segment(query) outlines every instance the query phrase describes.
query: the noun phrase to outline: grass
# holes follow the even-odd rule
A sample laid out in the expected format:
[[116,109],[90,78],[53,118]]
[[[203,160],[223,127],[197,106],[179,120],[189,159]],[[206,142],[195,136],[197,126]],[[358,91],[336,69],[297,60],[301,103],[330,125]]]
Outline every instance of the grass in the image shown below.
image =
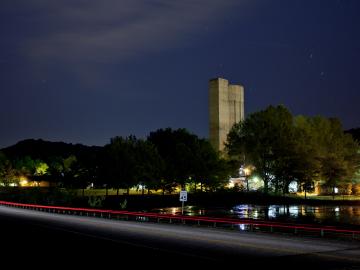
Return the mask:
[[[313,200],[326,200],[331,201],[329,200],[348,201],[360,201],[360,196],[358,195],[336,195],[333,199],[333,195],[322,195],[308,194],[306,199]],[[106,189],[85,189],[84,195],[87,196],[105,196],[106,194]],[[302,194],[289,194],[285,197],[288,197],[298,199],[304,199],[304,195]],[[142,190],[130,189],[130,195],[140,195],[142,194]],[[162,195],[162,190],[151,190],[151,194],[154,195]],[[114,189],[108,189],[108,195],[116,195],[118,190]],[[127,190],[125,189],[119,189],[119,195],[121,195],[126,194]],[[82,196],[83,189],[77,189],[76,192],[78,196]],[[145,190],[145,195],[147,195],[147,190]]]
[[334,197],[331,195],[318,195],[314,196],[310,196],[309,198],[317,200],[360,200],[360,196],[358,195],[335,195]]
[[[335,195],[334,197],[331,195],[321,195],[311,194],[307,194],[307,199],[314,200],[342,200],[340,201],[349,200],[353,200],[360,201],[360,195]],[[288,197],[298,199],[304,199],[305,197],[303,193],[301,194],[290,194],[286,196]]]
[[[84,195],[87,196],[105,196],[106,194],[106,189],[85,189],[84,191]],[[130,189],[130,195],[140,195],[142,194],[142,190]],[[108,195],[117,195],[117,190],[115,189],[108,189]],[[127,193],[127,190],[125,189],[119,189],[119,195],[122,195]],[[151,193],[152,194],[162,195],[162,191],[160,190],[156,191],[152,190]],[[79,196],[82,196],[83,192],[83,190],[81,189],[77,189],[76,192]],[[147,195],[147,191],[146,189],[144,194]]]

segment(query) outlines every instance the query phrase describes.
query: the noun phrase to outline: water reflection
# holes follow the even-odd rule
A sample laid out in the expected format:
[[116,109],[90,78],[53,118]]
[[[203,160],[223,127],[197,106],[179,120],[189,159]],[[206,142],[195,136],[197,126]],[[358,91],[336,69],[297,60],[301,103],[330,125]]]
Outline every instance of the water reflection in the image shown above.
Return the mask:
[[244,218],[286,221],[290,222],[294,222],[298,221],[302,222],[321,223],[343,223],[356,225],[360,225],[360,206],[320,206],[298,205],[270,205],[268,206],[252,205],[245,204],[247,205],[237,205],[230,211],[233,215],[235,217],[243,219]]
[[[186,206],[184,209],[184,215],[188,215],[195,216],[202,215],[218,217],[227,217],[243,219],[254,219],[278,221],[291,222],[317,223],[328,224],[345,224],[360,225],[360,206],[321,206],[299,205],[264,205],[242,204],[238,204],[231,209],[219,208],[200,208],[193,206]],[[181,214],[181,207],[175,207],[171,208],[154,209],[159,213],[174,214]]]

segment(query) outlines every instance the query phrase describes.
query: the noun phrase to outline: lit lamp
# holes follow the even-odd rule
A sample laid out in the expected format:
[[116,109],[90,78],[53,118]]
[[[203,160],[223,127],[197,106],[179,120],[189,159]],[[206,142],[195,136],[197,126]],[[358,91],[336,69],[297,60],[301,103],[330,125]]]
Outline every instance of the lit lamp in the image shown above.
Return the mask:
[[20,186],[27,186],[28,185],[28,181],[26,177],[22,176],[20,178]]
[[247,191],[249,191],[249,185],[248,176],[250,175],[251,171],[247,166],[246,168],[244,168],[245,179],[247,188]]

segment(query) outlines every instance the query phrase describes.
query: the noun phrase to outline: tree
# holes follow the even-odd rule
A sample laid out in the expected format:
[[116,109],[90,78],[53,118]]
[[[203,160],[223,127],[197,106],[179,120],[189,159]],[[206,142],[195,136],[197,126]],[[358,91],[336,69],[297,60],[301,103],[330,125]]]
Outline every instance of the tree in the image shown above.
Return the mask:
[[228,140],[226,144],[226,148],[229,155],[243,161],[248,164],[252,164],[255,168],[254,173],[260,176],[264,183],[264,192],[267,193],[269,189],[269,185],[272,181],[275,185],[276,192],[280,187],[280,180],[289,181],[290,176],[289,171],[283,170],[289,166],[294,154],[288,151],[294,146],[293,118],[291,113],[283,106],[275,107],[271,106],[266,109],[252,114],[242,122],[235,124],[228,135]]
[[295,129],[296,137],[296,142],[294,150],[295,156],[295,167],[293,168],[294,180],[297,180],[299,188],[304,192],[306,198],[307,192],[311,190],[314,186],[314,182],[319,181],[321,163],[320,165],[320,147],[317,134],[319,131],[316,125],[313,125],[311,118],[306,117],[302,116],[297,116],[294,120]]
[[334,191],[336,186],[345,185],[353,179],[355,174],[359,169],[359,146],[349,134],[344,134],[340,121],[336,119],[328,119],[320,116],[312,117],[300,116],[293,118],[290,112],[282,106],[274,107],[270,106],[265,110],[250,115],[244,122],[235,124],[228,136],[227,149],[230,156],[236,160],[242,160],[246,163],[254,165],[255,171],[264,181],[264,191],[267,192],[270,182],[277,192],[281,189],[287,194],[289,183],[295,179],[305,193],[314,187],[314,182],[322,181]]
[[75,186],[74,180],[77,176],[78,174],[78,167],[76,166],[78,161],[77,157],[75,155],[71,155],[62,160],[62,165],[63,171],[62,169],[63,182],[66,187],[70,187],[74,188]]
[[137,184],[136,173],[137,166],[136,153],[136,148],[137,140],[135,136],[130,136],[125,138],[117,136],[111,139],[111,143],[105,146],[105,162],[102,167],[103,172],[103,176],[106,177],[105,183],[107,190],[109,186],[117,189],[117,195],[120,188],[126,188],[129,194],[129,189]]
[[193,171],[192,180],[196,187],[196,183],[200,183],[200,190],[203,191],[203,187],[204,185],[211,190],[215,190],[220,187],[223,187],[228,181],[231,171],[230,163],[223,158],[221,158],[218,152],[216,152],[208,140],[203,139],[199,139],[197,145],[194,155],[193,160]]
[[23,158],[18,158],[13,161],[14,167],[15,171],[16,169],[16,173],[20,178],[20,176],[24,176],[28,177],[33,176],[36,172],[36,163],[30,156],[26,156]]
[[183,187],[190,177],[194,176],[194,159],[196,154],[198,137],[196,135],[190,134],[187,130],[183,129],[173,130],[169,128],[165,129],[160,129],[154,132],[151,132],[148,137],[148,141],[155,145],[160,155],[164,162],[163,181],[163,187],[170,186],[175,182]]
[[352,183],[352,194],[359,195],[360,195],[360,169],[359,167],[353,178]]
[[319,129],[318,142],[321,147],[320,157],[321,167],[321,175],[325,182],[325,185],[331,187],[333,196],[335,195],[335,188],[340,185],[347,183],[350,183],[359,168],[359,144],[353,140],[352,136],[348,134],[344,134],[340,120],[334,118],[326,119],[319,117],[312,119]]
[[164,167],[164,163],[155,146],[150,141],[138,140],[136,144],[136,169],[135,167],[136,178],[138,182],[142,187],[142,193],[143,195],[146,187],[149,193],[151,189],[158,189],[161,187],[159,179],[161,179]]
[[57,157],[50,157],[49,160],[49,167],[47,171],[47,173],[50,177],[51,181],[58,184],[64,182],[64,167],[63,160],[61,157],[55,156]]
[[47,164],[48,163],[43,162],[40,160],[36,160],[35,163],[35,175],[39,175],[39,176],[47,174],[49,167]]
[[49,167],[46,163],[41,160],[38,159],[34,160],[29,156],[25,156],[24,158],[17,158],[14,162],[13,160],[15,172],[17,178],[20,179],[23,177],[29,178],[32,180],[38,181],[39,179],[43,179],[44,176],[47,175]]
[[16,177],[16,170],[14,169],[12,164],[10,160],[1,152],[0,153],[0,180],[4,186],[8,186],[11,184],[18,184],[20,178]]
[[89,186],[89,185],[93,186],[97,184],[99,181],[100,174],[99,169],[100,165],[100,161],[102,157],[102,153],[99,151],[88,151],[90,152],[86,155],[85,155],[78,159],[74,165],[76,172],[77,170],[75,181],[77,186],[81,188],[82,188],[82,193],[84,197],[85,192],[85,188]]

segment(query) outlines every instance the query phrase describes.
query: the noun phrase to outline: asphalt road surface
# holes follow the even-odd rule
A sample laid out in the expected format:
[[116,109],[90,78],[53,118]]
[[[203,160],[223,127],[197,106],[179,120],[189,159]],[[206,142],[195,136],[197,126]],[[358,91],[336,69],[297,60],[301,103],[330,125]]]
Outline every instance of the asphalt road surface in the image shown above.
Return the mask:
[[[265,233],[243,232],[212,228],[196,227],[184,225],[160,224],[130,221],[121,221],[97,218],[62,215],[0,206],[0,253],[1,263],[7,266],[0,269],[19,269],[24,266],[39,269],[72,269],[79,266],[83,269],[87,267],[105,269],[110,266],[114,269],[148,268],[163,269],[175,268],[190,269],[206,269],[209,265],[212,269],[227,265],[234,266],[238,269],[352,269],[360,269],[360,240],[349,241],[299,237],[291,235],[286,235]],[[246,266],[252,268],[242,268]]]

